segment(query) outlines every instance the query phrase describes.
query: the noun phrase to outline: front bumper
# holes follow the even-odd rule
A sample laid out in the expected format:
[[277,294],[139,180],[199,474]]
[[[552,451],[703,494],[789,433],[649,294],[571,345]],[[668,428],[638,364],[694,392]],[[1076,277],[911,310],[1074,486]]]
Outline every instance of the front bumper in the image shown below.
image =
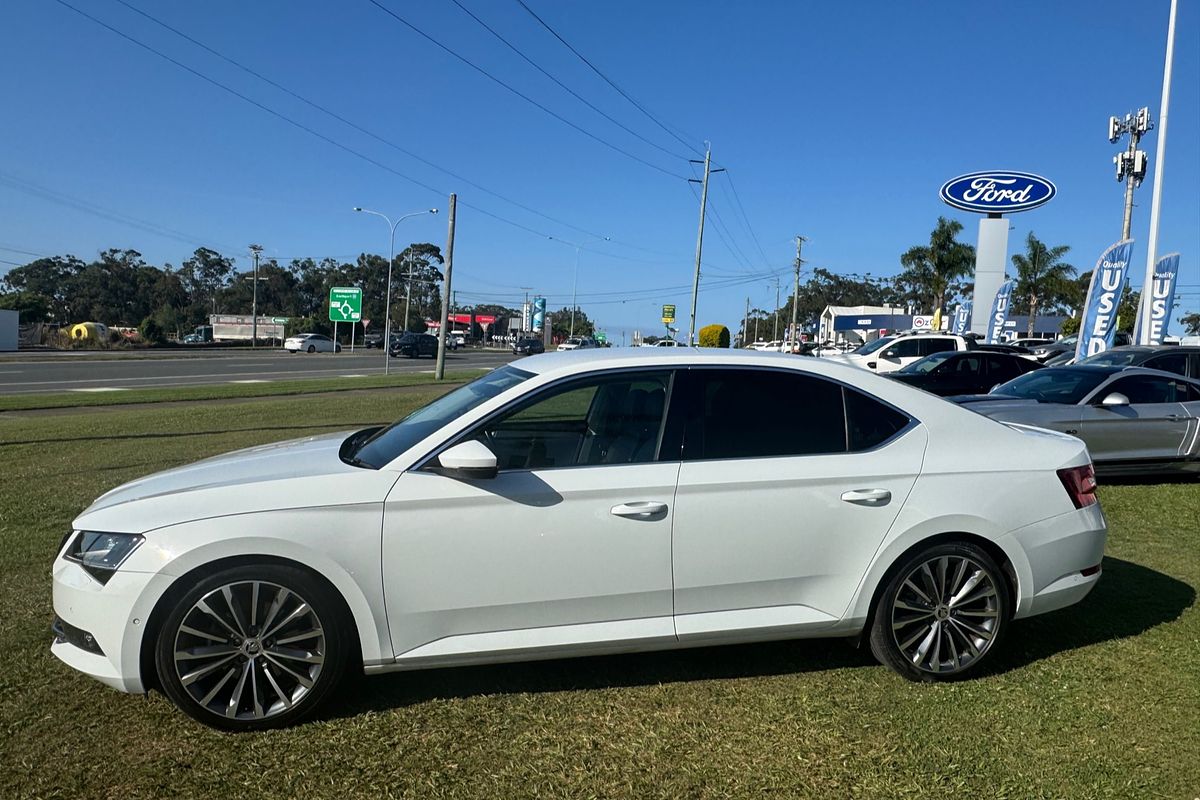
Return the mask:
[[1026,564],[1017,565],[1020,593],[1015,618],[1022,618],[1057,610],[1077,603],[1084,599],[1101,577],[1102,570],[1096,569],[1102,562],[1107,534],[1107,523],[1099,503],[1041,521],[1009,533],[1018,551],[1025,555]]
[[[53,566],[53,605],[55,614],[66,625],[60,625],[50,651],[69,666],[121,691],[132,693],[145,693],[147,680],[141,674],[141,648],[145,629],[154,606],[173,580],[172,576],[118,570],[106,584],[101,584],[75,563],[58,558]],[[78,636],[57,635],[68,627],[92,636],[89,648],[73,642]]]

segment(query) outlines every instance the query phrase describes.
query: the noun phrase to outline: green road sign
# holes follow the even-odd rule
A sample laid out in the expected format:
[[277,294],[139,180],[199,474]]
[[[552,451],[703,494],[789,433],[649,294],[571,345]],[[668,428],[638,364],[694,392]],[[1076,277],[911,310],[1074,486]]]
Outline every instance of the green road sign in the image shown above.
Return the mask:
[[286,317],[276,317],[271,321],[275,324],[286,324],[290,319]]
[[329,320],[336,322],[348,322],[361,320],[362,290],[356,287],[331,287],[329,298]]
[[676,311],[676,306],[672,304],[663,305],[662,310],[662,322],[665,324],[669,324],[675,321]]

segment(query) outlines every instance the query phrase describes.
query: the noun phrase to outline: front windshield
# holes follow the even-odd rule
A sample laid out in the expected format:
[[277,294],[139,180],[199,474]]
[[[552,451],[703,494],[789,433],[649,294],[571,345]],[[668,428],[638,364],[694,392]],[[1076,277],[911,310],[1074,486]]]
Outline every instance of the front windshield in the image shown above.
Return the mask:
[[531,373],[508,365],[494,370],[472,382],[458,388],[422,407],[370,437],[348,460],[355,465],[380,468],[423,439],[455,419],[514,386],[532,377]]
[[930,373],[950,358],[955,355],[955,351],[946,351],[927,356],[900,369],[899,373],[918,374],[926,374]]
[[994,388],[990,394],[1030,399],[1043,403],[1076,404],[1091,392],[1107,378],[1109,373],[1104,371],[1069,368],[1047,368],[1026,374]]
[[1110,350],[1092,355],[1076,363],[1082,364],[1106,366],[1127,366],[1133,363],[1139,352],[1138,350],[1118,349]]
[[895,340],[895,336],[886,336],[865,344],[850,352],[853,354],[860,355],[866,355],[874,352],[884,347],[888,344]]

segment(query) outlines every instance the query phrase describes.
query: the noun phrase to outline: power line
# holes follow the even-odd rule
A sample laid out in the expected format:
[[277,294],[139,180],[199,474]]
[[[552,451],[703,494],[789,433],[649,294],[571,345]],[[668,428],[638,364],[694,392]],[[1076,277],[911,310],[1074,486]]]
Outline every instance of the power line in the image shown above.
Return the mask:
[[522,0],[515,1],[543,27],[597,75],[646,116],[663,130],[698,155],[704,154],[694,145],[681,137],[633,98],[577,50],[537,14]]
[[[474,188],[532,214],[572,230],[592,235],[598,235],[593,232],[547,214],[472,181],[438,164],[427,159],[314,101],[227,55],[124,0],[115,0],[120,4],[218,58],[347,126],[419,162]],[[625,245],[638,249],[634,245]]]
[[676,174],[636,155],[618,146],[574,123],[494,75],[416,26],[377,0],[367,0],[368,2],[442,50],[517,96],[568,126],[612,150],[661,173],[680,180],[687,180],[684,176]]
[[764,265],[770,262],[763,249],[746,213],[739,194],[733,181],[732,173],[726,168],[726,174],[727,180],[738,208],[759,254],[763,258]]
[[674,158],[685,160],[689,157],[680,155],[661,146],[620,122],[579,94],[542,67],[466,7],[458,0],[450,1],[496,38],[525,61],[554,83],[591,109],[626,132],[645,143]]

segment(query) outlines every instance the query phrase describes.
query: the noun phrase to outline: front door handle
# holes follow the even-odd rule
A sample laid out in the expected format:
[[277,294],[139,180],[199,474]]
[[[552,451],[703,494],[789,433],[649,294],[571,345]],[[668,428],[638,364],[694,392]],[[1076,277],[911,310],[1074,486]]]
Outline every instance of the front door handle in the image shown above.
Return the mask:
[[1175,421],[1181,419],[1187,419],[1188,417],[1184,415],[1176,414],[1173,413],[1165,415],[1165,419]]
[[667,503],[655,501],[636,501],[613,506],[609,512],[614,515],[627,518],[645,520],[652,519],[666,513],[668,509]]
[[892,496],[890,491],[885,489],[861,489],[844,492],[841,496],[842,501],[855,504],[867,506],[882,506],[889,503]]

